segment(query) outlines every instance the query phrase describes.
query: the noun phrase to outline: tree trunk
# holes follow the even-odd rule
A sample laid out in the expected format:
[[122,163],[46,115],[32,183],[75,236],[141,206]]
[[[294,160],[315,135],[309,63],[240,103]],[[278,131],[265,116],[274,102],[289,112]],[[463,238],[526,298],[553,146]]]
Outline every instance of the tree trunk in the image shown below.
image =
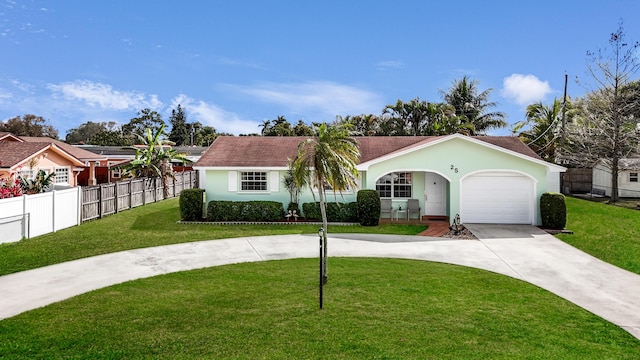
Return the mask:
[[326,206],[324,194],[324,187],[323,185],[324,181],[318,183],[320,205],[320,209],[322,218],[323,230],[324,228],[323,235],[324,248],[323,250],[324,254],[324,258],[322,259],[323,263],[323,271],[324,269],[323,278],[323,284],[327,284],[328,280],[327,260],[328,256],[327,250],[328,248],[327,244],[328,220],[327,222]]
[[619,159],[616,155],[612,160],[611,171],[611,190],[610,203],[616,203],[619,199],[618,191],[619,183],[618,185],[619,167]]
[[169,186],[168,181],[171,176],[171,167],[170,163],[168,159],[163,159],[161,165],[161,178],[163,190],[163,195],[164,199],[170,198],[169,197]]

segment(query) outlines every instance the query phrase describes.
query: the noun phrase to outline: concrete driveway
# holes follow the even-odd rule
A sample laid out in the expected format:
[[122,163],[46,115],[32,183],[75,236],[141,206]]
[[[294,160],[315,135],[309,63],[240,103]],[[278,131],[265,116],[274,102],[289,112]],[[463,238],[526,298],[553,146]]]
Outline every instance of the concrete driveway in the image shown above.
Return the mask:
[[[640,276],[605,263],[570,246],[532,226],[522,225],[483,225],[469,224],[468,228],[478,237],[480,241],[389,235],[354,234],[329,234],[329,255],[333,257],[381,257],[415,259],[455,264],[483,269],[524,280],[554,293],[619,326],[640,339],[640,300],[636,297],[640,292]],[[318,239],[316,235],[284,235],[195,242],[120,252],[72,261],[0,277],[0,320],[90,291],[127,281],[180,271],[236,263],[295,258],[312,258],[318,256]]]

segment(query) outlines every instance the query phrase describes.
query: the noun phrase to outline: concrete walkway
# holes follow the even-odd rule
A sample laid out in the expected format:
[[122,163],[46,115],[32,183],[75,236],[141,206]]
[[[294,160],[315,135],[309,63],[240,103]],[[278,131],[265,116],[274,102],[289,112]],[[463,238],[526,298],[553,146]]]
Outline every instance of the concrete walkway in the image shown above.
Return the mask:
[[[453,240],[426,237],[364,234],[329,234],[329,256],[334,257],[381,257],[414,259],[449,263],[483,269],[527,281],[556,294],[619,326],[640,339],[640,276],[605,263],[570,246],[532,226],[518,225],[473,225],[466,225],[480,240]],[[312,258],[318,256],[318,239],[316,235],[284,235],[195,242],[120,252],[72,261],[0,277],[0,320],[93,290],[128,281],[174,272],[236,263],[295,258]]]

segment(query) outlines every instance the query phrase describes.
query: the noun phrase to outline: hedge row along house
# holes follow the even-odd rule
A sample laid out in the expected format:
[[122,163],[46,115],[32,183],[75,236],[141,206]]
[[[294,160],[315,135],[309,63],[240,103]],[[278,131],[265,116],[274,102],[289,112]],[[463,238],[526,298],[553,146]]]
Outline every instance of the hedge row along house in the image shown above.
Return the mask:
[[[389,217],[398,217],[398,213],[407,208],[408,199],[418,199],[421,217],[446,216],[452,219],[458,214],[462,223],[540,224],[539,198],[544,192],[560,192],[560,175],[566,168],[544,161],[516,137],[506,136],[481,136],[473,137],[454,134],[445,136],[377,137],[356,137],[360,154],[360,161],[357,167],[360,176],[357,188],[334,194],[329,191],[327,201],[351,202],[356,200],[357,191],[361,189],[376,189],[382,199],[391,199],[393,209]],[[296,156],[298,144],[306,137],[249,137],[219,136],[193,166],[199,173],[200,187],[206,190],[206,201],[217,200],[241,201],[254,200],[280,201],[286,209],[291,198],[283,183],[283,178],[287,172],[289,160]],[[318,196],[303,188],[298,203],[317,201]]]

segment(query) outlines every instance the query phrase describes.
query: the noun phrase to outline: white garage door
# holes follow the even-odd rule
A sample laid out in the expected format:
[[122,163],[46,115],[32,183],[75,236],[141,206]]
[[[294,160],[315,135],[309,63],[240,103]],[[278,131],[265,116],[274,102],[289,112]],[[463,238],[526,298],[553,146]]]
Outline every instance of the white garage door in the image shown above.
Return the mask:
[[523,175],[512,173],[500,173],[492,172],[472,175],[463,180],[461,192],[461,222],[466,223],[526,224],[533,224],[534,190],[533,180]]

